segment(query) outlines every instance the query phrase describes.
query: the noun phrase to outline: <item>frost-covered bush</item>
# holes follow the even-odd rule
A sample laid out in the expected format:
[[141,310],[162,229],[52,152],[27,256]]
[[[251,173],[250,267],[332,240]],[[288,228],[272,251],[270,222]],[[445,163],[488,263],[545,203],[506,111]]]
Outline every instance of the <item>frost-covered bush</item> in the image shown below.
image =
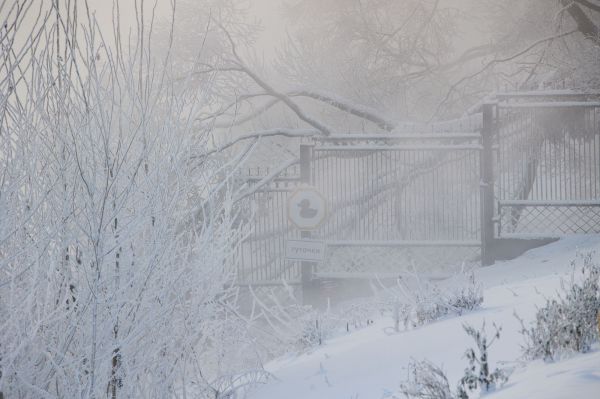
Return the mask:
[[311,306],[303,305],[296,296],[293,288],[284,284],[278,287],[250,287],[250,298],[253,305],[250,311],[249,320],[257,345],[267,357],[272,358],[286,353],[307,351],[324,344],[328,339],[370,326],[379,309],[379,303],[370,299],[358,299],[326,307],[325,309],[316,309]]
[[500,329],[495,327],[495,333],[490,340],[487,336],[484,322],[481,331],[467,325],[463,325],[464,331],[476,341],[476,349],[470,348],[464,353],[469,363],[464,375],[459,381],[456,392],[452,391],[445,372],[439,367],[428,361],[411,361],[408,366],[408,379],[400,385],[400,396],[409,399],[467,399],[478,390],[485,392],[491,391],[508,380],[508,373],[502,369],[496,369],[490,373],[488,349],[500,335]]
[[256,369],[230,375],[225,375],[221,376],[215,381],[211,385],[204,393],[208,393],[208,398],[223,399],[234,399],[242,397],[246,397],[248,391],[257,385],[264,384],[273,377],[271,374],[261,369]]
[[475,281],[474,275],[458,275],[452,288],[443,288],[438,285],[428,282],[424,282],[417,277],[399,280],[397,287],[384,289],[380,294],[385,312],[390,313],[394,321],[394,329],[398,333],[400,324],[404,324],[404,328],[421,326],[449,315],[459,315],[478,308],[483,301],[483,292],[481,286]]
[[447,315],[461,315],[465,312],[478,308],[483,301],[483,295],[481,287],[476,283],[473,275],[471,275],[465,284],[451,291],[443,292],[438,286],[433,286],[430,290],[426,290],[422,293],[417,294],[416,299],[415,316],[414,325],[422,325],[438,319]]
[[568,286],[562,283],[562,291],[557,298],[548,300],[542,308],[538,309],[535,320],[531,327],[526,327],[521,319],[522,328],[521,333],[525,336],[524,355],[531,359],[542,358],[547,361],[552,361],[562,354],[568,352],[588,352],[592,344],[598,340],[598,324],[597,316],[600,309],[600,264],[594,260],[594,253],[578,254],[578,258],[571,263],[575,271]]
[[[174,74],[175,62],[167,55],[157,58],[149,37],[154,37],[150,21],[139,13],[131,35],[120,35],[118,10],[108,29],[70,1],[1,4],[0,25],[13,27],[11,35],[1,34],[0,61],[0,205],[0,395],[9,398],[168,398],[177,397],[214,398],[223,375],[239,374],[236,360],[244,355],[259,363],[254,351],[245,350],[251,343],[241,328],[232,329],[238,322],[233,288],[239,245],[248,230],[238,214],[243,190],[232,178],[241,167],[241,156],[214,153],[212,129],[198,126],[197,117],[213,105],[211,84],[192,85],[190,76]],[[23,40],[12,40],[12,33]]]
[[283,311],[289,313],[291,309],[292,319],[290,325],[290,329],[293,333],[290,347],[300,350],[305,350],[319,346],[324,344],[327,339],[344,334],[357,329],[366,327],[372,323],[372,314],[373,312],[367,304],[358,303],[348,306],[342,305],[338,306],[334,309],[328,308],[321,310],[315,309],[309,306],[304,306],[297,304],[293,304]]
[[493,372],[490,372],[488,349],[500,336],[500,329],[495,326],[495,333],[490,340],[487,336],[484,322],[481,330],[477,330],[471,326],[467,325],[463,325],[465,332],[476,341],[477,350],[470,348],[464,353],[469,362],[469,366],[465,369],[465,373],[459,383],[457,390],[457,395],[459,399],[468,399],[470,393],[479,389],[485,392],[491,391],[508,380],[508,375],[505,370],[496,368]]
[[343,330],[342,329],[343,322],[334,314],[330,311],[320,312],[313,309],[308,309],[304,315],[299,318],[300,330],[300,335],[296,342],[297,346],[301,349],[306,349],[322,345],[326,339],[332,336],[337,331]]
[[[429,361],[425,360],[423,361],[410,361],[408,368],[409,375],[407,380],[400,385],[400,392],[404,398],[413,399],[454,399],[455,395],[452,392],[446,375],[442,369]],[[397,395],[395,398],[399,398]]]
[[340,316],[329,309],[323,311],[319,311],[309,306],[304,305],[295,297],[291,288],[286,289],[271,288],[261,290],[251,289],[250,294],[254,303],[250,318],[253,325],[261,326],[255,333],[259,342],[265,341],[264,349],[271,356],[276,356],[289,351],[301,351],[321,345],[324,341],[335,333],[344,329],[346,324]]
[[466,282],[462,284],[459,288],[453,290],[447,298],[447,304],[450,310],[456,314],[461,315],[465,312],[471,311],[477,309],[483,301],[483,290],[480,284],[475,281],[475,278],[472,272],[467,278]]
[[411,324],[414,327],[429,323],[447,315],[450,313],[450,307],[446,299],[439,288],[437,286],[433,286],[415,295]]

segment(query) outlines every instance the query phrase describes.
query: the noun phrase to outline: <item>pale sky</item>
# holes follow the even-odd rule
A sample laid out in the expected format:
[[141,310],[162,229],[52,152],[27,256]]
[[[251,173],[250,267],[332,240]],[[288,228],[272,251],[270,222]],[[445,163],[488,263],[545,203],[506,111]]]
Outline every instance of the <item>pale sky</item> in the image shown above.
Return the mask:
[[[259,20],[264,29],[259,33],[256,47],[252,50],[259,56],[263,56],[268,61],[273,57],[275,48],[280,44],[285,37],[286,30],[284,21],[281,15],[281,7],[285,0],[247,0],[251,8],[249,17],[251,21]],[[88,0],[91,8],[96,9],[96,15],[99,21],[107,26],[111,26],[113,0]],[[462,26],[463,33],[458,44],[458,50],[469,48],[481,41],[481,32],[464,35],[465,31],[473,33],[474,26],[466,26]],[[129,20],[133,27],[135,23],[134,6],[137,0],[116,0],[119,5],[123,23]],[[146,16],[150,15],[151,9],[156,1],[157,5],[156,13],[165,16],[169,15],[171,0],[145,0]],[[465,11],[469,9],[475,0],[447,0],[452,2],[457,8]]]
[[259,37],[257,45],[258,49],[264,49],[266,57],[271,54],[276,45],[280,43],[281,39],[285,33],[285,25],[281,15],[281,9],[282,0],[252,0],[253,11],[263,26],[264,30]]
[[[263,27],[263,31],[259,33],[257,45],[255,51],[260,55],[264,54],[267,59],[274,53],[275,48],[281,41],[281,39],[285,33],[285,24],[281,17],[281,5],[284,0],[249,0],[251,19],[258,19]],[[88,0],[91,8],[96,10],[96,16],[101,23],[110,26],[111,22],[113,2],[112,0]],[[129,20],[133,27],[135,23],[135,0],[117,0],[118,2],[123,23]],[[156,12],[167,16],[170,11],[170,0],[157,0],[157,5]],[[148,16],[154,3],[154,0],[146,0],[145,7]]]

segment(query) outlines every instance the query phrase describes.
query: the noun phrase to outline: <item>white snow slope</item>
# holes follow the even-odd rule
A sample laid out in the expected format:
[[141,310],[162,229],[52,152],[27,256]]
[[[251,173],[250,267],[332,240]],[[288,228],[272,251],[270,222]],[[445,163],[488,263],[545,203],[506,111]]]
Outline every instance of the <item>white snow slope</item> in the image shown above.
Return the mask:
[[490,399],[523,398],[533,399],[572,398],[600,398],[600,350],[578,355],[553,363],[538,361],[526,363],[519,361],[523,339],[519,332],[520,324],[514,316],[514,311],[527,322],[534,318],[536,306],[545,304],[545,298],[556,296],[561,277],[568,277],[572,270],[570,263],[579,249],[585,252],[593,250],[600,256],[600,235],[569,237],[542,248],[535,249],[512,261],[498,262],[493,266],[476,270],[476,278],[484,287],[484,302],[480,310],[457,317],[448,318],[411,330],[391,335],[387,334],[393,324],[391,319],[381,319],[365,329],[327,341],[324,345],[307,354],[289,356],[269,363],[265,368],[277,378],[254,390],[249,396],[254,399],[357,399],[402,397],[398,392],[399,385],[407,376],[406,367],[411,358],[418,360],[427,359],[445,369],[453,390],[468,362],[463,356],[466,349],[474,346],[474,341],[463,332],[462,324],[467,323],[479,328],[485,319],[488,332],[492,334],[492,322],[502,327],[500,339],[490,348],[491,365],[516,368],[505,386],[484,396]]

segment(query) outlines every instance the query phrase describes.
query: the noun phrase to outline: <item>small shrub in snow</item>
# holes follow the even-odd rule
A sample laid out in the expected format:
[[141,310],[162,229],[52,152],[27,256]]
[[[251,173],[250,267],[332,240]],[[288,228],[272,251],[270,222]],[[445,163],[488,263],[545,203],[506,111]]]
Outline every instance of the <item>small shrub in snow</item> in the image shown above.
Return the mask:
[[301,324],[301,333],[298,339],[298,342],[301,348],[309,348],[322,345],[324,340],[330,336],[335,328],[335,321],[330,318],[328,313],[322,315],[312,309],[300,320]]
[[479,389],[486,392],[494,390],[499,385],[501,385],[509,379],[507,373],[501,369],[495,369],[492,373],[490,370],[488,351],[489,347],[500,337],[500,329],[494,325],[496,331],[492,338],[488,339],[485,328],[485,321],[480,331],[471,326],[463,325],[464,331],[476,341],[477,349],[470,348],[466,351],[465,355],[469,362],[469,366],[465,370],[465,374],[461,379],[457,391],[457,395],[459,399],[468,399],[470,393]]
[[200,396],[214,399],[233,399],[246,397],[249,390],[258,385],[267,383],[267,382],[274,377],[269,373],[261,369],[254,370],[251,370],[240,373],[228,375],[223,375],[211,383],[209,388],[203,392],[204,396]]
[[266,341],[264,346],[272,351],[271,356],[277,356],[292,349],[301,351],[321,345],[327,339],[339,331],[343,331],[346,327],[346,322],[329,309],[321,312],[314,309],[310,306],[302,305],[296,298],[291,290],[270,289],[256,292],[251,287],[250,291],[254,304],[251,316],[253,322],[263,326],[261,330]]
[[417,295],[416,300],[414,326],[423,325],[441,318],[448,315],[462,315],[464,312],[471,311],[479,307],[483,301],[483,295],[481,287],[476,283],[472,273],[467,283],[458,288],[448,292],[444,293],[436,286]]
[[474,273],[471,273],[468,277],[467,282],[457,289],[450,293],[448,297],[448,305],[452,312],[461,315],[466,311],[471,311],[477,309],[483,301],[483,290],[480,284],[475,281]]
[[385,301],[391,309],[391,313],[395,325],[394,329],[398,333],[400,324],[404,323],[404,328],[421,326],[449,315],[461,315],[465,312],[474,310],[479,307],[483,300],[483,294],[481,286],[476,281],[472,274],[468,276],[460,274],[457,288],[443,290],[437,285],[427,282],[422,282],[418,277],[401,279],[395,289],[385,289],[383,293]]
[[[551,361],[561,354],[568,352],[586,352],[590,350],[592,344],[598,340],[598,311],[600,307],[600,264],[594,262],[592,253],[579,256],[582,261],[580,283],[576,282],[575,274],[571,280],[569,286],[562,285],[562,293],[556,299],[548,300],[544,306],[538,310],[532,327],[526,328],[521,320],[522,328],[521,332],[525,338],[524,355],[531,359],[542,358],[547,361]],[[573,260],[572,265],[577,267],[577,262]]]
[[486,392],[494,390],[498,386],[504,384],[508,379],[508,375],[505,370],[499,369],[490,372],[488,349],[500,335],[500,329],[496,328],[494,336],[489,340],[487,336],[484,323],[481,330],[477,330],[471,326],[463,325],[465,332],[474,339],[477,345],[476,349],[469,348],[465,354],[470,364],[465,370],[465,374],[459,381],[456,393],[452,392],[446,375],[441,368],[426,360],[418,362],[410,361],[408,368],[408,379],[400,385],[400,392],[404,398],[411,399],[469,399],[470,395],[479,390]]
[[439,319],[449,314],[451,310],[449,306],[448,302],[440,290],[436,285],[428,289],[416,294],[414,302],[412,326],[414,327],[426,324]]
[[400,391],[404,398],[413,399],[454,399],[455,397],[451,390],[447,377],[442,369],[428,361],[424,360],[417,362],[412,360],[408,367],[409,375],[407,381],[401,384]]

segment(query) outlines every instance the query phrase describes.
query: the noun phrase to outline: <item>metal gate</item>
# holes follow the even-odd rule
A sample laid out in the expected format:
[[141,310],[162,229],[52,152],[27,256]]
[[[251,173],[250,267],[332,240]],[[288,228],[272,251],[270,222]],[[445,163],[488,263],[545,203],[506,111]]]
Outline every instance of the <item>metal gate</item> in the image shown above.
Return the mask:
[[[439,263],[450,249],[455,250],[458,261],[477,260],[482,243],[480,210],[481,136],[478,132],[428,133],[394,135],[336,135],[320,138],[301,145],[299,164],[289,168],[252,195],[254,230],[241,247],[241,263],[237,274],[240,284],[276,284],[284,280],[290,285],[301,282],[300,262],[285,260],[285,244],[288,239],[308,238],[325,241],[329,250],[327,262],[314,271],[317,276],[355,276],[363,274],[398,274],[398,268],[412,266],[404,262],[418,257],[421,261],[427,257]],[[287,198],[302,184],[315,187],[326,199],[329,211],[325,222],[317,229],[302,234],[288,223],[286,212]],[[372,265],[357,271],[356,264],[363,260],[375,262],[374,255],[389,257],[379,262],[388,264],[387,269]],[[265,175],[252,178],[257,181],[263,179]]]
[[520,238],[535,237],[549,237],[580,233],[600,233],[600,102],[594,101],[595,95],[561,92],[550,95],[542,93],[518,93],[498,95],[499,102],[494,107],[495,118],[494,141],[496,146],[495,157],[495,234],[497,238],[516,237]]
[[[310,238],[326,242],[329,249],[327,261],[311,272],[318,276],[343,276],[365,273],[398,273],[408,262],[421,267],[427,262],[443,262],[480,261],[484,264],[492,264],[504,240],[551,237],[574,233],[600,233],[600,110],[599,95],[556,92],[509,93],[497,95],[493,101],[485,104],[459,129],[453,126],[436,130],[380,135],[348,134],[315,138],[300,145],[300,161],[269,180],[261,173],[249,179],[262,185],[251,197],[254,217],[252,234],[242,244],[238,280],[240,284],[280,284],[283,279],[290,284],[300,283],[307,266],[285,259],[285,244],[288,239]],[[289,195],[304,184],[316,187],[326,198],[329,210],[325,223],[309,233],[292,228],[287,219],[286,206]],[[387,270],[376,269],[382,264],[387,265]]]
[[[275,178],[266,182],[247,199],[251,208],[248,213],[251,218],[252,229],[250,234],[241,244],[239,250],[239,260],[236,279],[238,284],[266,285],[280,284],[284,281],[289,284],[296,284],[300,282],[300,266],[299,262],[285,260],[285,246],[288,239],[300,238],[300,232],[289,225],[286,207],[289,195],[293,192],[300,183],[300,170],[299,165],[293,165],[283,171]],[[269,173],[268,169],[257,169],[249,172],[248,181],[259,185]]]
[[[478,249],[481,245],[480,194],[480,168],[481,136],[477,133],[454,133],[450,134],[423,134],[384,136],[341,135],[318,139],[312,149],[312,171],[311,182],[329,201],[330,214],[325,224],[319,229],[312,233],[312,237],[325,241],[333,254],[337,251],[349,252],[351,248],[372,248],[376,247],[399,248],[410,249],[414,255],[418,248],[430,248],[419,252],[431,252],[431,248],[447,248],[465,247]],[[396,258],[395,266],[402,263]]]

